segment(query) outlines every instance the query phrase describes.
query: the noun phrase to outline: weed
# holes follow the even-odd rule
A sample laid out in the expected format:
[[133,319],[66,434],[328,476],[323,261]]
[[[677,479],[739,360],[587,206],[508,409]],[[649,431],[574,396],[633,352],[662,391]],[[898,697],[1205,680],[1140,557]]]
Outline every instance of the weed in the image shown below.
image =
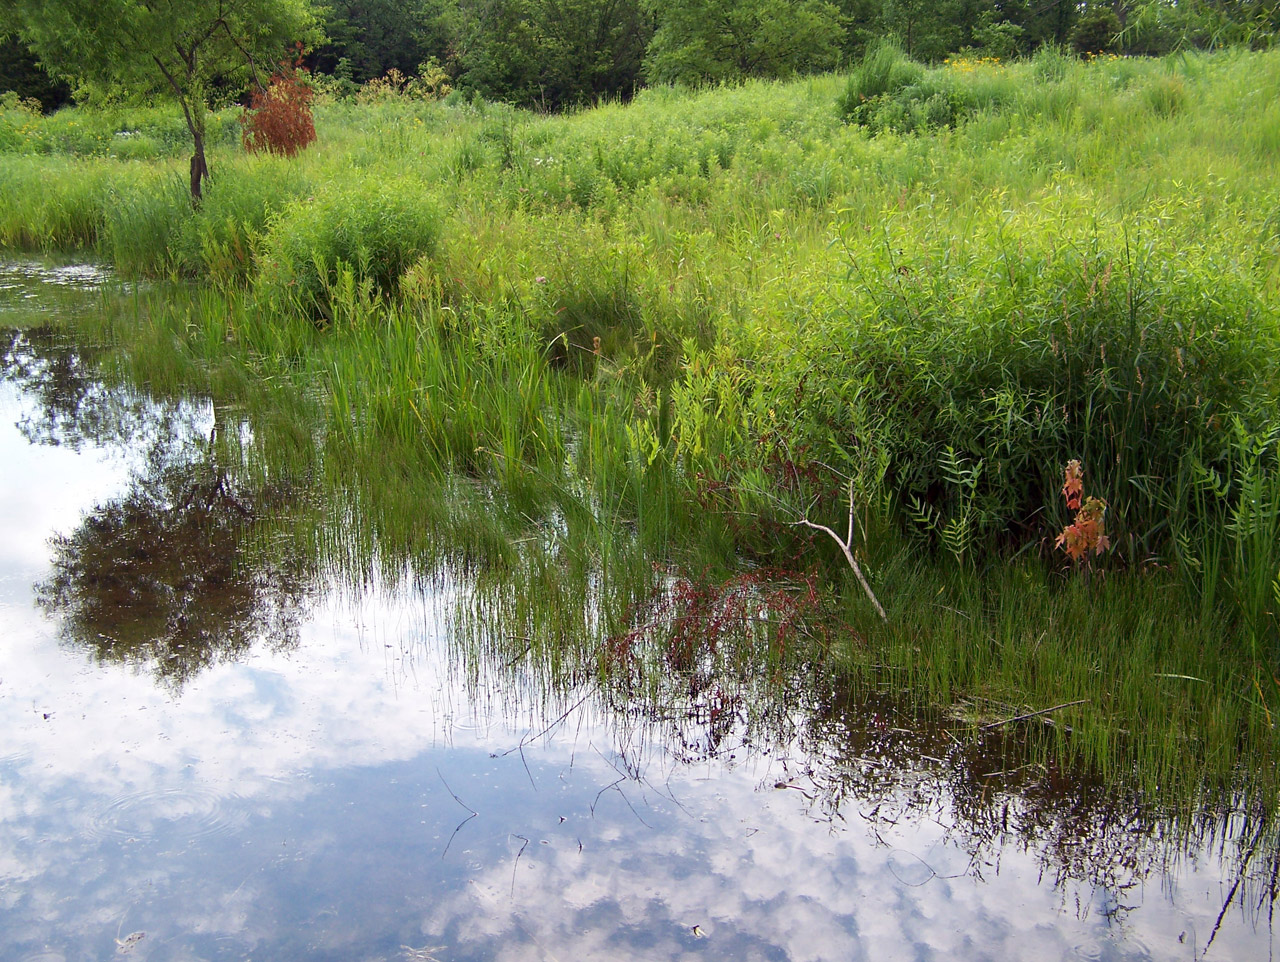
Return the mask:
[[1068,461],[1065,471],[1065,480],[1062,491],[1068,509],[1075,512],[1074,520],[1055,540],[1055,546],[1064,550],[1072,562],[1079,562],[1091,551],[1100,557],[1110,546],[1110,540],[1105,531],[1106,502],[1096,497],[1083,498],[1083,468],[1078,460]]

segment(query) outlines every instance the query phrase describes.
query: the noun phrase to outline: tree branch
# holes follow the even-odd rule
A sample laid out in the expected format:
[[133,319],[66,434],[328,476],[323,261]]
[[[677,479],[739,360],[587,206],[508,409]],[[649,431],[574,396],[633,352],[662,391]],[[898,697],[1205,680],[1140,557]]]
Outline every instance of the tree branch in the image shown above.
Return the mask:
[[876,597],[851,550],[853,538],[855,508],[853,482],[850,478],[849,493],[849,523],[847,539],[842,539],[832,528],[812,522],[806,517],[792,523],[793,526],[803,526],[826,533],[838,544],[867,596],[884,622],[888,621],[885,611]]
[[173,75],[158,56],[153,55],[153,60],[165,78],[173,89],[185,116],[189,129],[194,135],[195,131],[194,121],[188,105],[185,93]]
[[1088,698],[1060,704],[1052,707],[1019,715],[982,726],[979,730],[984,731],[1047,714],[1066,708],[1086,703],[1090,700]]
[[262,83],[253,56],[240,42],[234,35],[224,18],[220,18],[217,24],[222,26],[232,44],[236,47],[245,58],[249,66],[255,86],[261,91],[267,90]]

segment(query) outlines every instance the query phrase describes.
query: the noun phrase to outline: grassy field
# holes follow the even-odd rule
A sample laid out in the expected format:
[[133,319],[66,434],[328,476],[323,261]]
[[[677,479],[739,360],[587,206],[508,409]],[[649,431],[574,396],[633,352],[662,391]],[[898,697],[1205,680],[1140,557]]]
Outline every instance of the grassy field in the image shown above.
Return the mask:
[[[1236,52],[1080,62],[1048,50],[1023,63],[957,61],[931,71],[879,53],[851,74],[693,92],[647,89],[632,103],[552,118],[466,101],[320,105],[317,144],[295,160],[240,154],[231,115],[222,115],[204,206],[191,210],[175,118],[163,112],[0,114],[0,245],[10,250],[78,251],[160,284],[141,287],[112,325],[133,374],[161,393],[201,386],[249,407],[356,505],[360,524],[333,518],[315,536],[355,566],[416,560],[511,572],[484,611],[509,636],[587,670],[680,668],[681,649],[636,627],[676,569],[696,584],[655,607],[712,626],[679,642],[763,660],[782,643],[982,723],[1059,706],[1045,749],[1186,799],[1206,785],[1274,800],[1280,587],[1280,336],[1276,316],[1280,261],[1280,54]],[[1074,519],[1059,489],[1069,460],[1084,462],[1084,494],[1105,500],[1109,550],[1071,563],[1053,540]],[[737,598],[747,571],[756,591],[815,584],[819,598],[801,614],[775,596],[764,638]],[[889,618],[878,619],[832,538],[796,523],[806,519],[846,534]],[[735,632],[755,640],[746,648],[716,641]]]

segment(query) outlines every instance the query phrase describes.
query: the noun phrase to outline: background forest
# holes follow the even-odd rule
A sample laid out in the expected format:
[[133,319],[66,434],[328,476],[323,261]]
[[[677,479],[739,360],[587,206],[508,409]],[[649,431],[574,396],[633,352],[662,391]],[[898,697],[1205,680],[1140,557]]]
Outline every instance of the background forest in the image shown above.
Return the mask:
[[[1234,45],[1269,46],[1280,24],[1280,4],[1272,0],[1117,0],[1109,4],[1066,0],[357,0],[336,0],[324,10],[324,41],[309,54],[308,67],[333,79],[339,95],[394,70],[406,76],[434,75],[462,94],[548,111],[631,97],[646,84],[719,83],[751,78],[779,78],[852,65],[878,37],[894,37],[912,60],[937,63],[952,55],[1009,59],[1053,43],[1084,53],[1162,54],[1181,49]],[[0,42],[0,90],[39,100],[46,111],[69,102],[75,92],[67,84],[50,78],[15,36]]]

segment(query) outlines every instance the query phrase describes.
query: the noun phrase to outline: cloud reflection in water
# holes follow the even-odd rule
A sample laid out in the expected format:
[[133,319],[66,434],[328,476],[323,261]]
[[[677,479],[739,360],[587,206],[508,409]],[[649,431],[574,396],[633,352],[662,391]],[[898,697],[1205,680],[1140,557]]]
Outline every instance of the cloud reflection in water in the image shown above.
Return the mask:
[[[160,533],[184,526],[185,483],[206,494],[211,411],[195,406],[154,422],[180,425],[177,462],[109,457],[104,411],[137,409],[90,389],[95,428],[72,445],[51,445],[51,435],[77,422],[73,411],[40,420],[40,390],[0,384],[0,431],[5,539],[0,545],[0,958],[113,959],[123,934],[147,932],[129,953],[136,959],[709,959],[1186,959],[1205,946],[1230,883],[1235,849],[1255,829],[1241,820],[1211,823],[1186,848],[1133,800],[1108,798],[1098,787],[992,777],[980,752],[950,754],[940,731],[882,726],[891,706],[843,700],[837,688],[796,689],[791,708],[760,729],[744,718],[708,737],[706,717],[693,710],[649,714],[585,683],[549,691],[500,666],[465,666],[448,626],[461,586],[445,579],[351,591],[302,561],[266,587],[272,611],[297,598],[284,644],[271,644],[273,621],[253,616],[256,595],[184,635],[193,618],[218,614],[196,578],[188,611],[167,612],[120,657],[87,637],[103,619],[46,618],[33,604],[32,586],[57,575],[56,534],[91,529],[134,496],[161,513]],[[1252,888],[1228,914],[1209,958],[1269,958],[1267,911]],[[226,657],[195,657],[175,686],[158,662],[206,636]],[[273,505],[260,488],[231,491],[250,517]],[[217,542],[234,571],[242,542]],[[73,573],[89,586],[95,574],[83,566]]]

